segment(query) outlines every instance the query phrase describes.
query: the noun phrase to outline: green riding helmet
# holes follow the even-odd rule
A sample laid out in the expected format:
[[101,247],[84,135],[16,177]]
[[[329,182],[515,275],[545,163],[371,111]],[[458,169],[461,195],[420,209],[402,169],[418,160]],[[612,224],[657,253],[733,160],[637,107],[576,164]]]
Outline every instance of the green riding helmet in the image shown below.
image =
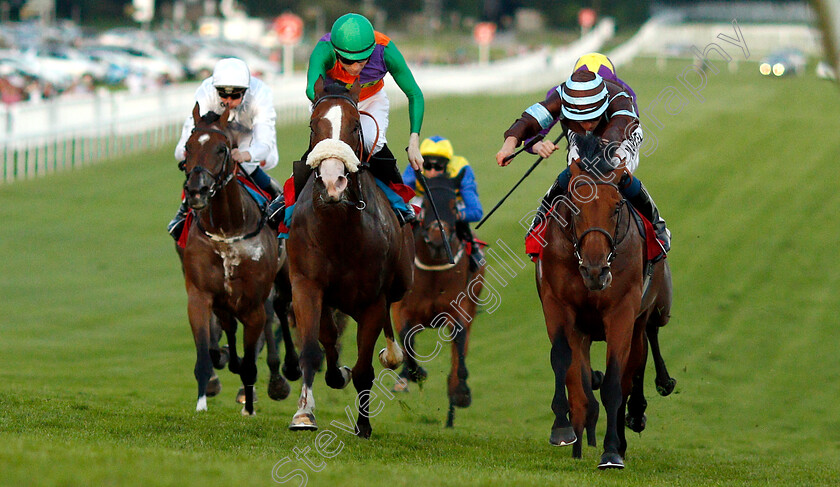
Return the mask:
[[353,13],[348,13],[337,19],[333,25],[331,31],[331,42],[337,53],[347,59],[354,61],[360,61],[369,58],[375,47],[375,38],[373,26],[364,16]]

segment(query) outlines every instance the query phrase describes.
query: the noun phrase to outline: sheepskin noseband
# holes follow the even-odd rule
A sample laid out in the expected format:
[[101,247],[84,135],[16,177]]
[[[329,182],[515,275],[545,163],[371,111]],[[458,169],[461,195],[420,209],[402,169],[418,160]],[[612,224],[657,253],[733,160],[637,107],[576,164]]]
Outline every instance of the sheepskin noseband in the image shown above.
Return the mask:
[[360,162],[358,158],[350,146],[346,143],[337,139],[324,139],[316,144],[308,156],[306,162],[311,168],[315,169],[325,160],[329,158],[335,158],[341,160],[344,164],[347,170],[351,173],[357,172]]

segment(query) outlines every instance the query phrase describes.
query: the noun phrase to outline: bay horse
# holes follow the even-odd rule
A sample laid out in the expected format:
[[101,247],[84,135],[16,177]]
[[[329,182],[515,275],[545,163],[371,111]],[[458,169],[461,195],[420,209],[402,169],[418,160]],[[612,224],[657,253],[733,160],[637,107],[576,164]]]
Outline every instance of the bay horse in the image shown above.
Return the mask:
[[[451,330],[445,333],[443,341],[451,341],[451,367],[447,382],[449,405],[446,426],[453,427],[455,407],[466,408],[471,404],[471,392],[467,384],[468,372],[465,362],[472,322],[477,312],[477,303],[468,298],[457,313],[452,312],[452,302],[458,302],[460,294],[465,293],[472,282],[471,292],[478,296],[483,288],[483,281],[479,277],[484,275],[484,266],[480,266],[476,272],[470,272],[466,244],[456,236],[455,227],[457,219],[456,194],[454,183],[451,179],[442,176],[427,179],[423,204],[423,223],[415,228],[415,274],[414,285],[400,302],[394,304],[392,312],[396,330],[407,353],[400,380],[394,386],[395,391],[408,391],[408,381],[423,383],[427,376],[425,369],[418,363],[419,356],[414,345],[415,336],[424,329],[447,327]],[[454,255],[454,263],[450,263],[445,248],[444,239],[448,241]],[[440,214],[441,222],[439,226],[430,205],[433,200]]]
[[[656,262],[646,290],[643,270],[645,265],[644,242],[617,184],[624,171],[611,166],[597,137],[588,134],[579,144],[581,159],[570,166],[572,176],[567,199],[555,206],[553,218],[547,218],[546,245],[536,267],[536,279],[551,346],[551,363],[555,376],[555,392],[551,407],[555,416],[549,443],[560,446],[573,444],[573,457],[580,458],[582,432],[586,429],[589,446],[595,446],[595,427],[600,407],[593,394],[590,349],[591,341],[606,341],[606,369],[600,389],[607,416],[604,450],[597,468],[623,468],[627,444],[624,432],[625,423],[637,432],[644,428],[646,403],[642,385],[647,354],[646,334],[653,344],[657,337],[658,328],[669,322],[672,296],[671,275],[666,259]],[[659,355],[657,341],[653,356],[657,362],[657,384],[674,386]]]
[[[232,138],[227,129],[229,114],[228,107],[220,116],[210,111],[202,118],[197,103],[192,111],[195,127],[186,144],[186,159],[183,166],[186,176],[184,192],[194,216],[183,252],[182,262],[188,299],[188,315],[196,347],[196,363],[194,371],[198,386],[197,411],[207,410],[207,384],[213,374],[213,363],[221,360],[215,353],[211,359],[211,318],[214,314],[226,335],[230,354],[228,365],[231,372],[239,374],[246,393],[242,415],[254,415],[253,390],[257,374],[256,360],[258,341],[266,326],[265,304],[280,268],[276,235],[265,224],[265,218],[260,208],[241,185],[235,182],[238,166],[231,158]],[[241,361],[237,354],[236,339],[237,320],[244,325],[244,355]]]
[[[315,430],[313,379],[322,354],[318,341],[323,345],[326,358],[325,381],[331,388],[345,388],[352,379],[358,394],[359,413],[355,431],[358,436],[368,438],[372,432],[368,412],[368,401],[363,395],[370,393],[374,378],[372,355],[378,335],[384,330],[387,346],[378,355],[384,367],[394,369],[402,362],[402,351],[395,341],[389,314],[390,304],[401,299],[412,283],[414,248],[411,228],[401,227],[383,191],[377,187],[372,175],[360,162],[363,152],[358,98],[361,88],[358,82],[349,89],[336,83],[325,87],[322,78],[315,84],[315,97],[310,124],[310,150],[306,162],[313,170],[297,199],[290,226],[288,247],[294,314],[301,341],[300,360],[303,382],[297,410],[289,426],[293,430]],[[332,309],[343,311],[357,322],[357,360],[352,370],[338,366],[337,331]]]

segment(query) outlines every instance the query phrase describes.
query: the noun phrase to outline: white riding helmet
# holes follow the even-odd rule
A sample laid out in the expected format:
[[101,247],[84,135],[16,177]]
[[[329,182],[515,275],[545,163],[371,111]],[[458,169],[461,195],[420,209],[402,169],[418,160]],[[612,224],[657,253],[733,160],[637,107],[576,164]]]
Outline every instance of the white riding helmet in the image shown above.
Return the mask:
[[250,72],[245,62],[237,58],[225,58],[218,61],[213,72],[213,85],[216,87],[229,87],[248,88],[250,83]]

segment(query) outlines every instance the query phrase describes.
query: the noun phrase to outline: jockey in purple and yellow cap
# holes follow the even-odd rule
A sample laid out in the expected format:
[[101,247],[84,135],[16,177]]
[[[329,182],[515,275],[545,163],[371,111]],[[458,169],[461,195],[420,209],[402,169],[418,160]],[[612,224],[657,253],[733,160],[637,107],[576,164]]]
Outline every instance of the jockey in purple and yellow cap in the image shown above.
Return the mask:
[[[499,166],[505,166],[510,162],[504,160],[522,142],[530,139],[560,120],[567,137],[569,150],[567,165],[579,159],[577,145],[578,138],[588,133],[598,136],[607,143],[617,147],[612,158],[616,167],[623,165],[629,177],[622,179],[621,193],[634,207],[651,222],[664,251],[670,251],[670,234],[654,202],[638,178],[632,175],[639,163],[639,152],[644,138],[634,97],[623,85],[586,69],[580,69],[573,72],[566,82],[551,90],[545,100],[529,107],[522,115],[505,133],[505,141],[496,156]],[[566,192],[571,178],[568,166],[556,179],[544,198],[528,234],[542,222],[552,203]],[[543,140],[532,147],[542,157],[548,157],[558,148],[551,141]],[[599,70],[606,69],[614,75],[612,65],[605,56],[599,55],[602,62],[597,66],[584,66]],[[535,249],[528,248],[528,254],[537,253]]]

